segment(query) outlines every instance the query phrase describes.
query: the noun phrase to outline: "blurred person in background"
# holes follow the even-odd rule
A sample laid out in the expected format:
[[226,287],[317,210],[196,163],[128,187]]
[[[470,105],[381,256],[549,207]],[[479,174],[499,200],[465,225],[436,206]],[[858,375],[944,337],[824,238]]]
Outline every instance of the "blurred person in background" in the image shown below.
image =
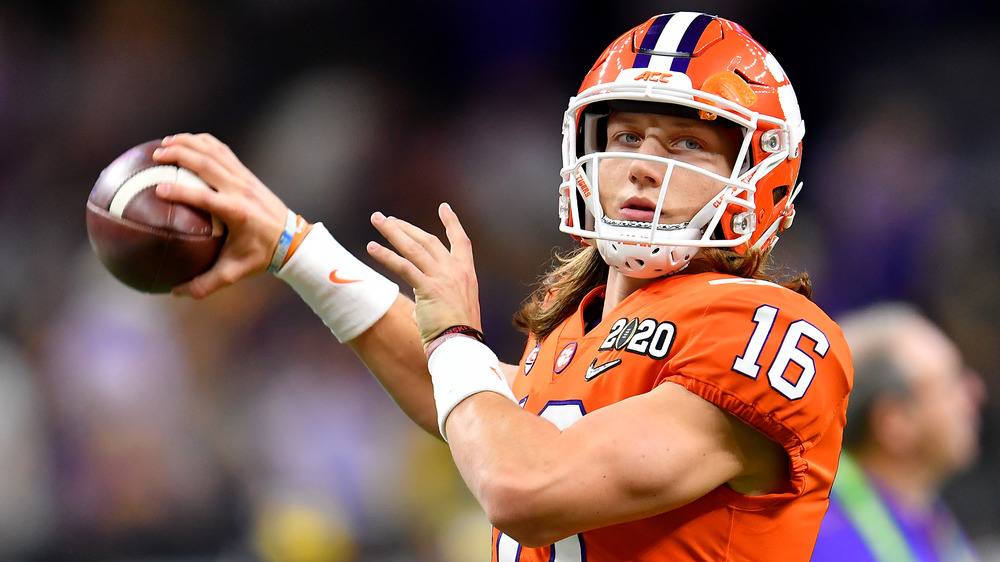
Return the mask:
[[46,457],[46,418],[43,394],[39,378],[28,358],[20,349],[17,341],[6,337],[0,332],[0,473],[3,477],[0,481],[0,560],[20,560],[42,549],[53,540],[57,512],[49,480],[52,468]]
[[68,273],[75,282],[74,290],[53,315],[56,319],[40,344],[40,376],[51,444],[48,476],[53,487],[57,532],[47,545],[46,554],[61,559],[109,559],[115,556],[140,556],[152,552],[178,555],[195,551],[217,551],[234,542],[238,524],[231,484],[224,462],[207,433],[197,430],[204,417],[193,397],[197,383],[174,301],[157,299],[124,288],[104,272],[88,250],[68,265]]
[[939,562],[972,561],[978,559],[959,525],[940,497],[942,488],[951,476],[970,466],[978,455],[979,409],[983,400],[983,385],[978,375],[968,369],[955,343],[912,305],[888,301],[849,313],[839,321],[852,350],[855,366],[855,384],[850,400],[841,464],[833,489],[830,509],[823,522],[813,558],[814,562],[851,560],[855,562],[899,560]]

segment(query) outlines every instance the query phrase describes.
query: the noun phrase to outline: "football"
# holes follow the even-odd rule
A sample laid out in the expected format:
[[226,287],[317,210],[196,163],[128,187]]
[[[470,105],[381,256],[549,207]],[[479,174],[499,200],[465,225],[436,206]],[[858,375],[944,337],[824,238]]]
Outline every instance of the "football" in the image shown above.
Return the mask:
[[192,171],[177,166],[158,163],[152,159],[152,152],[161,145],[159,139],[135,146],[118,157],[101,172],[89,196],[86,208],[86,225],[91,246],[107,270],[122,283],[145,293],[165,293],[175,286],[190,280],[211,267],[217,258],[225,239],[225,229],[222,223],[207,213],[189,206],[160,199],[155,193],[155,185],[162,183],[174,183],[212,189]]

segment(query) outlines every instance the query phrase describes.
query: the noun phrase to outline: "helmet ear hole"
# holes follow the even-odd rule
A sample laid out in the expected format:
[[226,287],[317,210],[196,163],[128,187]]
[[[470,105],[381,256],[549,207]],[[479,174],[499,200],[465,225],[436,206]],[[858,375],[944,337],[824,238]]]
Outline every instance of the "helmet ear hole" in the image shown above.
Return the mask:
[[785,197],[789,189],[787,185],[784,185],[776,187],[772,190],[772,201],[774,205],[775,205]]
[[721,220],[714,230],[711,239],[716,240],[723,240],[727,239],[726,233],[724,229]]
[[578,128],[577,157],[579,158],[589,153],[605,150],[607,145],[607,119],[610,114],[610,108],[606,102],[596,102],[584,108],[580,117]]

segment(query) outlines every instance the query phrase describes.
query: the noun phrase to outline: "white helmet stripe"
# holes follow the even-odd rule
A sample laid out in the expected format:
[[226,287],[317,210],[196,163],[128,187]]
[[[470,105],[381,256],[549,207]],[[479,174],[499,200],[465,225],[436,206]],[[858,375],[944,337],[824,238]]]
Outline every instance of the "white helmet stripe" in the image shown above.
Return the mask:
[[[714,19],[704,14],[692,12],[680,12],[667,16],[662,16],[663,26],[658,35],[654,35],[656,28],[651,28],[639,49],[645,52],[637,55],[634,68],[647,68],[654,71],[665,72],[670,71],[685,72],[689,61],[687,56],[675,57],[670,54],[688,54],[692,53],[705,28]],[[651,53],[659,56],[650,56]]]

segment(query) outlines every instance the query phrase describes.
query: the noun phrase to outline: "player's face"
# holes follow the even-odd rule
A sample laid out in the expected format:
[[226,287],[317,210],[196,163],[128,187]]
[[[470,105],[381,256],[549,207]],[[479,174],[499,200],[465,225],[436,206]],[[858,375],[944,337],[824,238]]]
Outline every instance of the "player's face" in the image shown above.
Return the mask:
[[[710,121],[659,114],[615,112],[608,119],[607,150],[615,152],[632,152],[669,158],[690,164],[724,176],[729,176],[738,150],[722,127]],[[667,168],[665,164],[650,161],[612,158],[602,161],[600,168],[600,198],[605,214],[612,219],[652,222],[659,193],[666,176]],[[723,189],[724,185],[703,175],[676,167],[670,177],[659,223],[676,224],[686,222]]]

